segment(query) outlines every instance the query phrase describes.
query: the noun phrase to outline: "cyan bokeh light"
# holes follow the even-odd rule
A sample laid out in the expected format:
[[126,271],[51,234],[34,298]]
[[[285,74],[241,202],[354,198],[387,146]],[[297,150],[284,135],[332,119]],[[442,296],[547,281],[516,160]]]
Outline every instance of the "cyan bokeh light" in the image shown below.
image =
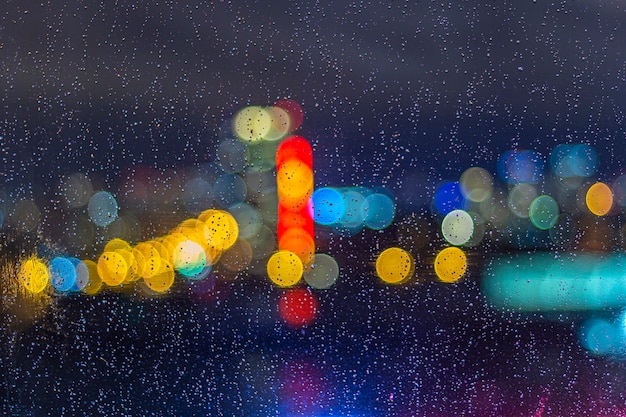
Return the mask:
[[579,311],[626,307],[626,255],[620,254],[603,257],[587,254],[571,254],[537,253],[530,255],[526,254],[508,255],[492,259],[483,272],[482,289],[489,302],[499,308],[508,308],[523,311]]
[[386,229],[393,221],[395,216],[395,203],[389,196],[379,193],[374,193],[367,196],[362,207],[364,220],[366,227],[376,230]]
[[63,292],[69,291],[75,285],[76,279],[76,270],[71,261],[63,257],[56,257],[50,261],[49,270],[50,268],[50,281],[53,287],[57,290]]
[[596,150],[592,146],[585,144],[562,144],[555,147],[552,151],[550,157],[550,166],[555,175],[562,178],[579,177],[590,177],[597,171],[598,165],[598,158]]
[[314,222],[323,225],[332,225],[337,223],[345,213],[346,209],[346,204],[341,192],[334,188],[328,187],[316,189],[311,198],[313,207]]

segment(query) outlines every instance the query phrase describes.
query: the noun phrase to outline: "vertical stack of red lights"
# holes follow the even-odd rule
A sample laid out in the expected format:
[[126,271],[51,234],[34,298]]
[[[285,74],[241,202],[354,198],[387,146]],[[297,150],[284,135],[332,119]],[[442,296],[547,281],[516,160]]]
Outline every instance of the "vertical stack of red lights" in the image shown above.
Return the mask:
[[[293,136],[284,140],[277,149],[276,158],[278,198],[278,222],[277,229],[279,250],[292,252],[300,258],[305,269],[313,262],[315,251],[313,210],[311,204],[311,197],[314,187],[312,150],[308,141],[300,136]],[[317,298],[307,289],[292,289],[282,294],[279,304],[279,312],[284,321],[290,326],[297,327],[308,325],[314,321],[318,311],[318,305]]]
[[298,256],[305,267],[311,262],[315,253],[313,213],[310,200],[314,188],[313,173],[313,159],[311,146],[307,140],[300,136],[293,136],[284,140],[277,149],[276,156],[278,199],[278,222],[277,229],[279,250],[290,251]]

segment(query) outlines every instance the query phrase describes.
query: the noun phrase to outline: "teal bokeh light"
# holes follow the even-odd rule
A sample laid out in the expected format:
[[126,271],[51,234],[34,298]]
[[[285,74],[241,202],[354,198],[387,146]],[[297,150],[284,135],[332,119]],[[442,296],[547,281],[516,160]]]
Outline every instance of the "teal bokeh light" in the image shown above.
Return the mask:
[[570,254],[539,253],[530,255],[508,255],[492,259],[483,272],[482,289],[489,302],[496,307],[524,311],[573,311],[596,310],[611,308],[618,308],[626,306],[626,256],[622,254],[603,257],[586,254]]
[[590,177],[597,171],[598,165],[598,158],[597,153],[592,146],[585,144],[562,144],[555,147],[552,151],[550,157],[550,166],[555,175],[562,178],[579,177]]
[[534,226],[542,230],[547,230],[553,227],[557,222],[559,215],[559,206],[555,199],[547,195],[541,195],[533,200],[529,209],[529,218]]
[[387,228],[393,221],[395,216],[395,203],[391,198],[384,194],[379,193],[375,193],[367,196],[362,207],[365,225],[369,228],[375,230],[379,230]]

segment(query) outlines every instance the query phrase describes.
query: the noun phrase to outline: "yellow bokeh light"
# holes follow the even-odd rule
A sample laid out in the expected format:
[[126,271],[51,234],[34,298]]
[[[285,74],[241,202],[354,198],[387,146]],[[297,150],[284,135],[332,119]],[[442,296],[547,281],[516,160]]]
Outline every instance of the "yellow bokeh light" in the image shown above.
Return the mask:
[[228,212],[220,210],[208,210],[199,215],[199,220],[203,222],[209,229],[211,238],[209,245],[221,252],[226,250],[233,246],[239,235],[239,227],[235,218]]
[[236,115],[233,121],[233,131],[241,140],[249,142],[255,142],[264,138],[270,130],[272,126],[272,119],[269,113],[261,107],[255,106],[250,106],[239,111]]
[[87,284],[83,290],[86,294],[90,295],[94,295],[98,293],[102,286],[102,280],[98,273],[97,269],[97,265],[94,261],[90,260],[83,260],[88,269],[89,277]]
[[294,198],[299,198],[311,192],[313,187],[313,173],[310,167],[303,162],[297,159],[289,159],[282,165],[277,174],[277,184],[279,195]]
[[289,251],[278,251],[271,256],[267,264],[267,273],[272,282],[281,287],[289,287],[298,283],[302,277],[303,271],[303,264],[299,257],[295,254]]
[[19,278],[21,283],[28,292],[35,294],[42,292],[48,284],[50,279],[49,271],[45,263],[36,257],[32,257],[22,263],[22,264],[19,270]]
[[147,278],[157,273],[160,269],[163,255],[159,249],[157,242],[149,241],[151,242],[143,242],[136,245],[132,250],[134,261],[131,265],[131,268],[134,274],[138,277]]
[[411,254],[401,248],[393,247],[385,250],[379,255],[376,261],[376,271],[381,280],[387,283],[396,284],[402,283],[410,278],[414,271],[414,260]]
[[313,192],[314,184],[313,170],[303,162],[297,159],[289,159],[283,163],[277,173],[276,181],[278,194],[281,204],[293,210],[298,210],[305,206],[308,202]]
[[114,252],[121,255],[125,261],[127,266],[127,274],[125,279],[122,283],[129,283],[137,280],[141,277],[133,271],[132,266],[135,262],[133,252],[131,247],[130,250],[119,249]]
[[209,245],[212,239],[212,235],[210,230],[208,226],[202,221],[198,219],[187,219],[178,226],[172,233],[179,233],[183,235],[189,240],[193,241],[205,248]]
[[106,244],[104,249],[103,252],[115,252],[119,250],[132,251],[131,246],[128,242],[124,240],[119,238],[115,238],[110,241]]
[[448,247],[438,253],[435,260],[434,266],[437,277],[443,282],[452,283],[458,281],[465,274],[467,267],[467,258],[464,252],[457,247]]
[[97,264],[97,271],[104,283],[110,286],[117,286],[123,283],[128,277],[130,269],[128,264],[124,256],[117,252],[103,252],[99,258]]
[[606,184],[598,181],[589,188],[586,194],[586,206],[594,215],[603,216],[609,213],[613,205],[613,194],[611,188]]
[[159,293],[165,292],[170,289],[174,282],[175,273],[174,269],[170,263],[164,260],[160,265],[160,269],[155,273],[149,277],[144,277],[144,281],[147,286],[153,291]]

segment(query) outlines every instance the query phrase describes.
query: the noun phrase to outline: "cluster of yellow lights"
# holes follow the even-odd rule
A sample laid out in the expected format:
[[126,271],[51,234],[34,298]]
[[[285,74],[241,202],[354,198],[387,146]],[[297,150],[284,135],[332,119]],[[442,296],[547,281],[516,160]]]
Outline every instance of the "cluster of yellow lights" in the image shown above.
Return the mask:
[[[210,209],[203,212],[198,218],[185,220],[167,235],[131,246],[127,241],[117,238],[108,242],[96,262],[89,260],[83,261],[89,272],[89,280],[83,291],[89,294],[96,294],[103,284],[113,287],[133,283],[142,279],[148,288],[157,293],[163,293],[173,285],[176,273],[190,279],[202,278],[205,274],[238,239],[239,227],[234,217],[226,211]],[[50,282],[50,271],[45,262],[33,256],[21,264],[19,275],[25,289],[32,293],[38,293],[44,290]]]
[[[407,282],[414,276],[415,270],[415,264],[413,256],[404,249],[397,247],[391,247],[381,252],[376,259],[376,273],[381,280],[388,284],[403,284]],[[464,276],[467,269],[467,258],[463,250],[457,247],[447,247],[438,252],[434,262],[434,270],[437,277],[440,281],[447,283],[453,283],[458,281]]]

